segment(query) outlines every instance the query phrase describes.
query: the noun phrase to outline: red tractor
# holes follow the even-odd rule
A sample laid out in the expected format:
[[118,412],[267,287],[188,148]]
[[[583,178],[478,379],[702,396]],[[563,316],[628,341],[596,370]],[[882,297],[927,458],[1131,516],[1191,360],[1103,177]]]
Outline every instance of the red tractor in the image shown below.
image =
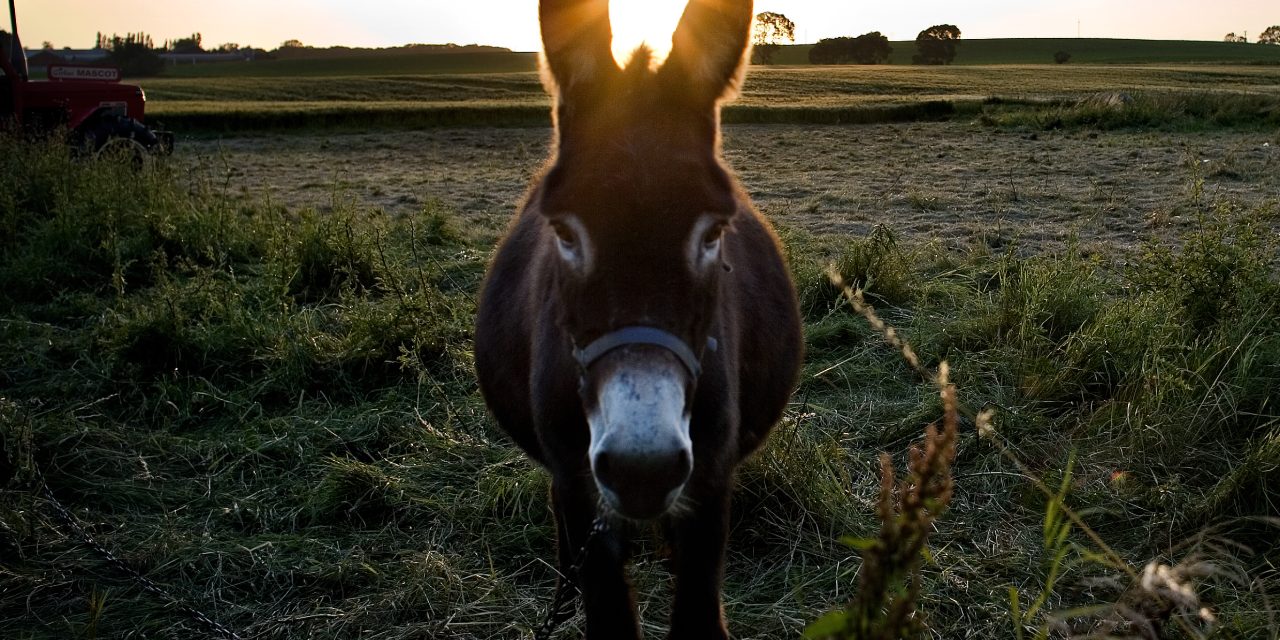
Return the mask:
[[29,78],[27,59],[18,36],[15,0],[9,0],[11,31],[7,34],[0,30],[0,128],[8,126],[25,132],[43,134],[61,131],[68,132],[70,142],[75,148],[97,154],[112,150],[138,156],[170,153],[173,147],[172,133],[152,129],[144,124],[145,95],[141,87],[119,83],[120,70],[108,67],[55,65],[49,67],[48,80],[34,81]]

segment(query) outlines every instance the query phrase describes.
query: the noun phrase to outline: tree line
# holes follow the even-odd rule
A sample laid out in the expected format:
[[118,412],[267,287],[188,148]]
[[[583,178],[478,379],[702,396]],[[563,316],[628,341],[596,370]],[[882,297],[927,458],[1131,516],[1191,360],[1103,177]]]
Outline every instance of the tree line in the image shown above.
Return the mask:
[[[856,37],[837,37],[820,39],[809,51],[809,62],[813,64],[887,64],[893,51],[888,38],[879,31],[873,31]],[[795,43],[795,23],[782,14],[774,12],[763,12],[757,15],[753,30],[752,64],[771,64],[784,43]],[[954,25],[942,24],[930,27],[920,32],[916,39],[916,52],[913,56],[912,64],[933,65],[949,64],[955,59],[962,30]]]
[[[188,36],[164,41],[158,48],[152,36],[144,32],[130,33],[123,36],[117,34],[107,35],[98,31],[93,48],[107,52],[107,60],[125,75],[134,77],[159,75],[163,70],[165,65],[160,53],[196,54],[205,53],[240,53],[258,58],[270,56],[265,50],[242,46],[236,43],[224,43],[208,50],[204,47],[202,34],[197,32]],[[46,41],[44,49],[53,49],[52,44]]]
[[[243,47],[237,43],[224,43],[209,49],[204,48],[202,34],[197,32],[188,36],[165,41],[161,46],[157,48],[151,36],[142,32],[135,34],[127,34],[124,39],[144,42],[148,48],[168,52],[187,54],[210,53],[225,53],[246,50],[255,50],[251,47]],[[121,37],[114,34],[110,36],[98,32],[93,49],[112,50],[119,44]],[[52,44],[46,43],[46,48],[52,48]]]
[[[510,52],[507,48],[482,45],[430,44],[409,44],[397,47],[373,48],[358,48],[339,46],[320,48],[310,46],[297,39],[287,39],[274,49],[269,50],[227,42],[212,48],[205,48],[202,34],[197,32],[185,37],[166,40],[158,47],[153,37],[145,32],[129,33],[123,36],[116,34],[108,35],[98,32],[93,48],[107,52],[107,62],[121,69],[124,75],[134,77],[157,75],[164,70],[163,53],[189,54],[216,53],[236,53],[253,60],[272,60],[296,57],[333,58],[390,53],[416,54],[421,53],[484,52]],[[45,50],[54,50],[53,44],[47,41],[42,45]]]
[[[1280,25],[1273,25],[1263,30],[1256,40],[1257,44],[1280,45]],[[1233,43],[1246,43],[1248,40],[1246,35],[1238,35],[1234,32],[1230,32],[1224,38],[1224,42]]]
[[[811,47],[808,55],[810,64],[887,64],[893,51],[887,37],[877,30],[855,37],[846,36],[821,39]],[[777,53],[783,45],[795,43],[795,23],[782,14],[768,11],[757,14],[753,30],[752,64],[772,64]],[[935,65],[950,64],[955,59],[962,31],[954,25],[942,24],[930,27],[920,32],[915,41],[916,51],[912,59],[912,64]],[[1255,41],[1260,44],[1280,45],[1280,24],[1264,29]],[[1054,54],[1054,63],[1065,64],[1071,60],[1070,52],[1060,51]],[[1224,42],[1245,43],[1247,37],[1231,32],[1224,37]]]

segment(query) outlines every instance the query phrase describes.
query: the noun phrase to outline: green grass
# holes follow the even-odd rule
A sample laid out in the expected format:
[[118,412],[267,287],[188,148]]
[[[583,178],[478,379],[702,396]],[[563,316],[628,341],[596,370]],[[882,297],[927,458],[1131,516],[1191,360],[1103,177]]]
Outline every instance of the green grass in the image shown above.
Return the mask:
[[[1230,125],[1272,127],[1280,107],[1280,66],[1014,66],[928,67],[901,66],[753,68],[741,97],[725,109],[726,122],[786,122],[849,123],[923,120],[990,115],[992,123],[1029,124],[1048,107],[1068,106],[1147,114],[1142,125],[1157,124],[1172,107],[1167,97],[1206,104],[1220,101],[1227,109],[1246,108]],[[178,131],[217,131],[319,127],[373,127],[406,128],[461,124],[548,125],[550,102],[535,72],[496,74],[346,77],[228,78],[162,78],[145,81],[151,117]],[[1119,94],[1154,97],[1137,105],[1097,105],[1088,100]],[[1062,118],[1063,122],[1087,123],[1085,118]]]
[[[5,638],[195,636],[196,626],[111,571],[57,523],[32,479],[35,466],[92,534],[143,572],[250,637],[513,638],[537,622],[554,586],[547,482],[487,417],[474,380],[470,334],[475,294],[499,227],[476,226],[460,213],[433,205],[405,218],[352,206],[337,194],[329,215],[237,201],[216,166],[192,173],[70,161],[62,149],[0,139],[0,626]],[[1191,191],[1184,209],[1203,221],[1183,238],[1151,244],[1124,264],[1071,247],[1053,254],[951,250],[898,240],[888,228],[861,239],[781,229],[805,313],[808,356],[799,390],[769,444],[740,474],[726,584],[726,609],[735,638],[793,637],[810,621],[845,601],[860,569],[856,553],[835,541],[875,535],[876,453],[886,449],[898,459],[941,410],[936,394],[842,302],[821,271],[829,261],[862,285],[929,364],[948,359],[965,405],[997,407],[996,432],[1039,476],[1056,485],[1074,448],[1078,459],[1065,499],[1132,563],[1185,558],[1174,546],[1217,522],[1213,538],[1260,583],[1210,582],[1203,595],[1224,623],[1219,637],[1258,637],[1268,625],[1262,593],[1278,597],[1276,532],[1238,517],[1273,515],[1280,485],[1280,320],[1275,203],[1213,201]],[[1040,539],[1045,500],[969,425],[962,425],[954,500],[932,537],[932,561],[924,569],[923,609],[937,636],[1010,637],[1009,588],[1038,593],[1049,557]],[[669,587],[657,538],[642,535],[633,574],[651,636],[667,614]],[[1055,578],[1047,609],[1111,602],[1120,596],[1104,585],[1081,589],[1092,570],[1074,565]]]
[[1038,104],[993,100],[984,105],[980,121],[991,125],[1049,130],[1085,127],[1104,130],[1139,129],[1187,130],[1238,127],[1272,130],[1280,125],[1280,99],[1270,96],[1254,94],[1221,95],[1204,93],[1139,93],[1135,94],[1111,94],[1071,101],[1061,100]]
[[[1111,91],[1243,92],[1280,95],[1280,67],[1213,66],[1098,66],[1072,67],[1023,65],[990,67],[841,66],[837,67],[752,67],[742,95],[735,103],[751,106],[785,106],[855,104],[861,102],[965,96],[1065,96]],[[324,102],[328,101],[461,103],[480,102],[527,104],[550,104],[537,73],[419,76],[384,75],[352,78],[330,77],[173,79],[157,78],[144,83],[152,107],[184,102]]]

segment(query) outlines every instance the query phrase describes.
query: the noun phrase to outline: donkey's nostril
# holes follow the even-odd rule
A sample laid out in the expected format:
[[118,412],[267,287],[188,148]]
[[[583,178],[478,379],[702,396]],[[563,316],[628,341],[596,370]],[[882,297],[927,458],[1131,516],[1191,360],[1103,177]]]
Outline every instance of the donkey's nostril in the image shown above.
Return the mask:
[[692,469],[692,457],[688,447],[676,446],[662,449],[643,448],[635,450],[617,449],[596,451],[592,459],[592,468],[595,478],[615,509],[630,517],[645,519],[656,517],[669,508],[690,476]]
[[592,467],[594,472],[597,477],[606,478],[610,475],[610,456],[606,451],[601,451],[594,456]]
[[678,476],[686,480],[692,469],[691,453],[688,449],[681,448],[676,455],[676,460],[673,469]]

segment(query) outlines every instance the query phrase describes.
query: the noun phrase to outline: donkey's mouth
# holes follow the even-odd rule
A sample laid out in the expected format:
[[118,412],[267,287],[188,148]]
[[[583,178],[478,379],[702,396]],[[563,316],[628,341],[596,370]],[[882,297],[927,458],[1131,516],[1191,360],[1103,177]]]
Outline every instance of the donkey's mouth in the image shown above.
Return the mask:
[[678,502],[683,492],[683,485],[669,491],[662,495],[658,492],[635,492],[635,495],[621,494],[597,482],[597,486],[600,491],[603,507],[609,511],[626,519],[635,520],[652,520],[662,517],[672,510]]

